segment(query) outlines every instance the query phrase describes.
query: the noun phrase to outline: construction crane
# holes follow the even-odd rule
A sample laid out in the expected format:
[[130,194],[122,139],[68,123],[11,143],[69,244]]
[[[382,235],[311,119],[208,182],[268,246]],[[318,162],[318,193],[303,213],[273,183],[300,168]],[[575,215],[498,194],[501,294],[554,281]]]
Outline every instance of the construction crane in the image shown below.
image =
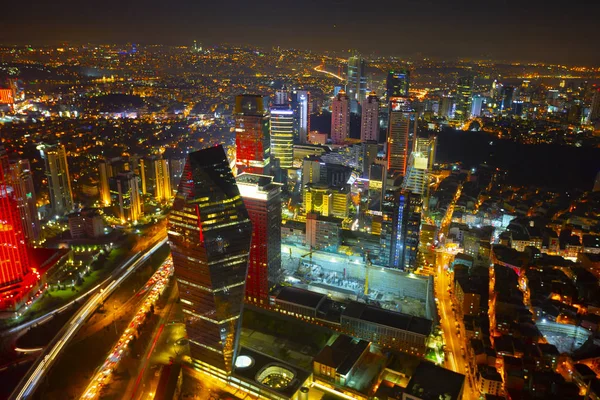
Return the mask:
[[366,296],[368,295],[369,277],[369,269],[371,268],[372,264],[372,263],[369,256],[369,251],[367,251],[366,254],[365,269],[366,267],[365,276],[365,282],[364,295]]
[[303,258],[309,256],[309,259],[312,266],[312,255],[317,249],[311,246],[309,252],[299,257],[299,262],[298,267],[299,269]]

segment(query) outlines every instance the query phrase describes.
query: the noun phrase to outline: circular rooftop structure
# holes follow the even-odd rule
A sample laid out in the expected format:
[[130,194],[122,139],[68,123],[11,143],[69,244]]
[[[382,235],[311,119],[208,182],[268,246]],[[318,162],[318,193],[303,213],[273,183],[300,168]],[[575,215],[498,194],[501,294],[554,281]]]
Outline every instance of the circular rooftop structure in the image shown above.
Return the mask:
[[235,363],[235,367],[239,369],[243,369],[248,368],[254,365],[254,359],[246,355],[241,355],[236,358]]
[[281,365],[272,364],[265,367],[258,372],[256,376],[256,381],[266,386],[270,387],[274,389],[282,389],[287,388],[291,384],[295,377],[295,373],[289,369]]

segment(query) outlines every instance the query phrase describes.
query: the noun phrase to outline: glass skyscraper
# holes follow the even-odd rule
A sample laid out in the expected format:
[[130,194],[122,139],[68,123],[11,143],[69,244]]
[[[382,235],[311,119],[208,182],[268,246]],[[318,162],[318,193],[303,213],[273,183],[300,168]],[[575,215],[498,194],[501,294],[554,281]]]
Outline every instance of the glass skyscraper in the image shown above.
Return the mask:
[[210,372],[225,375],[231,373],[239,332],[252,233],[252,227],[249,216],[231,170],[223,147],[219,145],[189,154],[187,159],[168,223],[168,234],[185,320],[186,329],[193,361],[198,367]]

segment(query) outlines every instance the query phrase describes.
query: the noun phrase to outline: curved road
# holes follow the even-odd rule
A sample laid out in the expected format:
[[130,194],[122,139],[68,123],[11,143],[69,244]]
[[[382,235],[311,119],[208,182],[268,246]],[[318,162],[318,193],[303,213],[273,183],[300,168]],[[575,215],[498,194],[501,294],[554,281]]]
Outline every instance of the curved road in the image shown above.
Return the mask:
[[[85,322],[111,293],[132,273],[146,261],[159,248],[168,240],[164,238],[144,253],[139,253],[131,257],[118,269],[113,272],[110,277],[94,288],[97,289],[107,283],[106,287],[100,288],[100,292],[93,294],[87,301],[75,314],[47,346],[30,368],[25,376],[19,383],[11,395],[9,399],[25,399],[30,398],[65,347],[69,343]],[[48,318],[46,316],[39,318]]]

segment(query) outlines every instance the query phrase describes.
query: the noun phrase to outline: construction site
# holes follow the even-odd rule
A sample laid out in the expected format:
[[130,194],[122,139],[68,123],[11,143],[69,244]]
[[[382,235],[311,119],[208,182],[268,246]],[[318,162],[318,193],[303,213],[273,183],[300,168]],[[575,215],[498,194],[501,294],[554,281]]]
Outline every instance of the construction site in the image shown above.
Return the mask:
[[385,309],[425,318],[434,319],[435,314],[433,292],[433,283],[430,278],[415,275],[398,270],[371,265],[368,261],[363,261],[361,257],[356,257],[313,250],[300,246],[291,245],[282,247],[283,284],[297,287],[328,295],[332,300],[343,301],[357,301],[375,305]]

